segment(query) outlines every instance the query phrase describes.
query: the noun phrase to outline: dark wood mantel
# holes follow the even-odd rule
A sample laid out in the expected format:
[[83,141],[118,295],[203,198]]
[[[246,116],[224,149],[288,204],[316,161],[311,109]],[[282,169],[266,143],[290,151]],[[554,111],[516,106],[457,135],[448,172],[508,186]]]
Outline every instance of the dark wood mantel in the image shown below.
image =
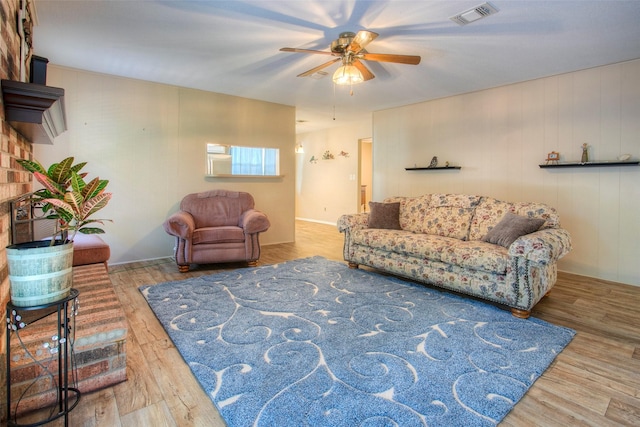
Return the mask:
[[5,120],[26,138],[33,143],[52,144],[54,138],[67,129],[66,122],[64,99],[64,89],[39,84],[22,82],[10,80],[1,80],[3,101],[5,108]]

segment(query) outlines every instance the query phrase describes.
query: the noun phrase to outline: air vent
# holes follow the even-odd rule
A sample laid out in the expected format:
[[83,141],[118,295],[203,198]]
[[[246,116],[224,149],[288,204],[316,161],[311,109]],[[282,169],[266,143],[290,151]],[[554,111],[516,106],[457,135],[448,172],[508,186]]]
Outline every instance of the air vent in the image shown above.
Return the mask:
[[323,71],[318,71],[308,76],[310,77],[317,80],[321,79],[327,76],[328,74],[327,72]]
[[487,2],[476,7],[463,12],[456,15],[450,18],[453,21],[462,26],[494,14],[498,12],[498,9],[494,6]]

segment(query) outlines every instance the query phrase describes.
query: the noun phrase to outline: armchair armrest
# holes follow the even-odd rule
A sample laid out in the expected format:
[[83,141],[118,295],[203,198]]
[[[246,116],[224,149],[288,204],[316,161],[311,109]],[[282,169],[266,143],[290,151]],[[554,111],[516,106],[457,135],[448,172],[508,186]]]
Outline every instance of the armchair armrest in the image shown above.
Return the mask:
[[368,223],[369,213],[359,213],[357,214],[347,214],[343,215],[338,219],[337,224],[338,230],[341,232],[351,232],[359,229],[363,229],[368,228]]
[[195,229],[195,223],[191,214],[183,211],[180,211],[170,216],[164,223],[163,226],[167,233],[186,240],[190,240],[193,232]]
[[559,228],[550,228],[537,231],[533,233],[519,237],[511,245],[508,250],[509,255],[513,257],[522,257],[534,262],[542,264],[550,264],[555,262],[569,252],[572,248],[570,235],[567,230]]
[[251,209],[244,212],[241,216],[239,220],[239,225],[243,230],[245,234],[253,234],[267,231],[270,226],[270,222],[267,217],[263,212],[253,209]]

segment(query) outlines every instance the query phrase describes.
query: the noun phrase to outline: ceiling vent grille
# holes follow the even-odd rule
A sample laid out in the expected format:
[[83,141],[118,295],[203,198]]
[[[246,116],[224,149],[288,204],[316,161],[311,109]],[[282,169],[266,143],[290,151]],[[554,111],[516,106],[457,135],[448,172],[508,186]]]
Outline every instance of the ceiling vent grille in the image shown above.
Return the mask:
[[494,14],[498,12],[498,9],[494,6],[487,2],[463,12],[456,15],[450,18],[453,21],[462,26]]
[[327,72],[323,71],[318,71],[308,76],[310,77],[317,80],[321,79],[327,76],[328,74]]

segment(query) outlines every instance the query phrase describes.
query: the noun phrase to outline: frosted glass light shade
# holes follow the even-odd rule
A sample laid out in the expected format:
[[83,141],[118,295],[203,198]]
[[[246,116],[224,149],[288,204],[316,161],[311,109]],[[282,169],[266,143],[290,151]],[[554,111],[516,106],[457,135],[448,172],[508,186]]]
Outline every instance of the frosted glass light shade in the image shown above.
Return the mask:
[[362,74],[355,66],[351,65],[343,65],[337,69],[333,76],[333,80],[335,84],[342,85],[351,85],[360,83],[364,81]]

